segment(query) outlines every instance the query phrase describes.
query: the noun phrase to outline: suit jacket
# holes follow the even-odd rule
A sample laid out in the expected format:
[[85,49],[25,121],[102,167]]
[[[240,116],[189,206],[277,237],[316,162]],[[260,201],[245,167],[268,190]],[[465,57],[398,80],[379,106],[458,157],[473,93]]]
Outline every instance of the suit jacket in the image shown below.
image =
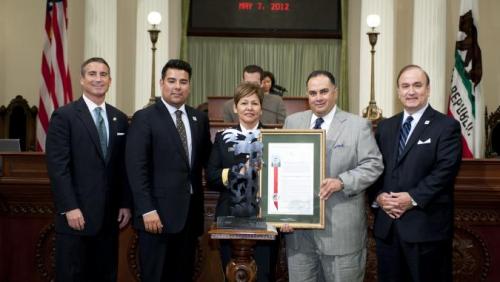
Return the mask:
[[[223,139],[222,131],[217,132],[207,168],[207,181],[209,189],[220,192],[217,204],[215,216],[217,217],[222,216],[230,216],[231,197],[231,193],[228,188],[228,187],[223,184],[222,175],[222,171],[225,169],[231,169],[234,165],[243,164],[248,160],[246,154],[235,155],[232,149],[232,143],[226,143]],[[233,128],[241,131],[240,124]],[[234,176],[229,171],[229,180]],[[259,123],[258,128],[263,128],[262,124]]]
[[[119,208],[131,208],[131,199],[125,171],[124,154],[128,120],[126,115],[111,105],[106,104],[107,121],[109,126],[109,137],[107,157],[104,159],[93,117],[83,99],[81,98],[76,101],[59,108],[52,115],[49,126],[46,142],[46,155],[48,172],[57,212],[55,226],[57,232],[81,235],[94,235],[104,227],[112,227],[118,229],[117,217]],[[64,213],[77,208],[81,209],[85,220],[85,226],[83,231],[78,231],[69,227]]]
[[[286,108],[282,98],[280,96],[267,94],[264,97],[262,104],[262,110],[263,112],[260,121],[264,124],[283,124],[285,119],[287,115]],[[223,116],[224,122],[239,122],[238,115],[234,113],[234,100],[230,99],[224,103],[223,108]]]
[[[287,245],[296,249],[300,246],[299,234],[303,232],[311,232],[314,239],[322,252],[327,255],[340,255],[352,253],[366,247],[366,236],[367,228],[365,210],[365,189],[372,185],[383,171],[382,157],[378,149],[371,130],[371,124],[366,120],[337,108],[326,137],[326,177],[331,178],[340,177],[344,183],[344,189],[331,195],[325,203],[325,230],[297,230],[287,236]],[[309,129],[312,114],[310,110],[291,115],[285,121],[284,128],[291,129]]]
[[461,141],[460,126],[458,122],[436,111],[429,106],[423,114],[411,135],[401,156],[397,156],[400,128],[402,124],[403,113],[398,114],[386,120],[380,122],[377,129],[376,139],[383,156],[385,168],[383,175],[374,186],[372,201],[379,194],[383,192],[408,192],[413,199],[417,202],[418,206],[409,210],[399,219],[393,220],[381,209],[376,209],[374,236],[381,238],[387,238],[391,227],[397,228],[402,239],[408,242],[421,242],[439,240],[451,238],[453,231],[453,195],[454,183],[461,161]]
[[[183,148],[175,123],[163,102],[159,100],[155,104],[136,112],[133,117],[130,127],[126,149],[126,165],[135,206],[134,224],[135,228],[144,230],[143,214],[153,210],[157,211],[164,226],[163,233],[178,233],[184,228],[190,207],[194,210],[195,221],[188,223],[195,226],[197,234],[203,234],[204,211],[203,206],[202,168],[206,166],[211,148],[209,125],[207,115],[186,105],[186,110],[191,132],[192,148],[191,161],[190,165]],[[189,193],[192,187],[193,194]]]

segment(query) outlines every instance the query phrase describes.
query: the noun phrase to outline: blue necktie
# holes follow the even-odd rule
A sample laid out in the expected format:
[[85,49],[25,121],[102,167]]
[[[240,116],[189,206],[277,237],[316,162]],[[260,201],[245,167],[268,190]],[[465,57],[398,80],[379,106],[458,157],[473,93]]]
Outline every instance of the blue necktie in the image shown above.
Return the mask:
[[324,121],[325,120],[321,117],[320,117],[315,120],[315,124],[313,128],[314,129],[321,129],[321,126]]
[[400,156],[405,147],[408,136],[411,129],[411,122],[413,121],[413,117],[412,116],[408,116],[402,126],[400,130],[399,145],[399,154]]
[[97,107],[94,109],[96,125],[99,137],[100,145],[103,153],[103,157],[106,158],[107,150],[107,133],[104,119],[101,113],[102,112],[102,108],[101,107]]

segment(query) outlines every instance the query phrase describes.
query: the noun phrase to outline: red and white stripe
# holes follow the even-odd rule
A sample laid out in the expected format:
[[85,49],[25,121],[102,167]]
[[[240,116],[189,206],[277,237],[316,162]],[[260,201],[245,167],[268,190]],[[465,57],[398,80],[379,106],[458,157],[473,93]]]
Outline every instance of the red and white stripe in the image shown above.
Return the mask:
[[68,21],[67,12],[67,0],[47,0],[47,4],[45,26],[45,41],[42,56],[41,71],[42,77],[40,87],[39,111],[37,119],[37,151],[45,151],[45,141],[50,117],[53,111],[59,107],[72,101],[72,92],[67,53],[67,27]]

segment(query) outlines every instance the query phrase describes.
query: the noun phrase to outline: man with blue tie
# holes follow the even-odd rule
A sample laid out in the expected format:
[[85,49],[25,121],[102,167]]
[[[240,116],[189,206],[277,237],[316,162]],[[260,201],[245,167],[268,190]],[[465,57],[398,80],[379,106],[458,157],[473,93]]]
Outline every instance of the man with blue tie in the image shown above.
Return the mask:
[[369,191],[374,204],[375,218],[374,232],[377,252],[379,281],[441,281],[452,281],[453,194],[454,182],[461,160],[461,138],[459,122],[433,109],[428,102],[430,91],[430,82],[428,74],[418,65],[408,65],[401,70],[397,79],[397,90],[399,98],[404,107],[404,111],[379,123],[376,134],[376,139],[384,160],[384,173]]
[[56,235],[56,281],[116,281],[118,260],[118,233],[128,222],[131,217],[131,194],[126,180],[124,159],[125,141],[128,125],[128,120],[126,115],[114,107],[105,103],[105,96],[111,83],[110,68],[103,58],[91,58],[82,63],[80,83],[83,91],[82,97],[76,101],[59,108],[52,115],[49,126],[46,143],[46,152],[47,166],[56,209],[55,223]]
[[321,184],[319,196],[325,203],[325,228],[321,230],[294,230],[287,226],[282,228],[282,232],[292,232],[286,236],[289,277],[291,282],[342,281],[362,282],[364,278],[366,256],[367,230],[365,204],[365,190],[376,181],[383,170],[382,158],[372,133],[370,121],[343,111],[336,105],[338,94],[334,76],[328,71],[319,70],[311,72],[306,81],[310,110],[291,115],[285,120],[284,129],[321,129],[326,131],[326,177]]

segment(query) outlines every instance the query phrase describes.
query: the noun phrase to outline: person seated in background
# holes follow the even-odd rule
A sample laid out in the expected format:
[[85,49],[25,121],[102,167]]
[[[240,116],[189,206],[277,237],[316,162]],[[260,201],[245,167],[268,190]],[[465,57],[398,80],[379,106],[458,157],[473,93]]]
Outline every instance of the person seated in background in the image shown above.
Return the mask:
[[[275,95],[271,95],[265,94],[263,99],[262,106],[262,116],[259,120],[264,124],[283,124],[287,114],[285,105],[281,97]],[[262,80],[264,77],[264,72],[260,66],[254,65],[249,65],[244,68],[243,73],[243,81],[247,82],[251,82],[256,84],[262,87]],[[229,99],[223,106],[223,118],[224,122],[232,122],[237,123],[239,120],[237,113],[235,112],[234,101]]]
[[264,71],[263,74],[262,87],[265,95],[268,94],[278,95],[278,96],[282,97],[287,90],[283,87],[276,84],[276,81],[273,73],[269,71]]
[[[250,140],[257,140],[259,136],[259,129],[264,126],[258,121],[262,115],[262,104],[264,97],[263,91],[259,85],[249,82],[242,82],[236,89],[234,96],[235,111],[238,117],[238,125],[234,127],[217,133],[207,167],[207,179],[209,189],[220,192],[215,214],[216,218],[223,216],[256,217],[259,210],[256,195],[258,188],[258,165],[252,165],[253,156],[251,150],[243,150],[239,144],[248,146]],[[263,241],[256,244],[254,256],[257,266],[257,281],[274,281],[273,277],[274,267],[276,260],[277,247],[275,241]],[[223,268],[229,263],[231,255],[230,242],[225,240],[221,242],[220,254]],[[241,197],[242,193],[246,197]]]

